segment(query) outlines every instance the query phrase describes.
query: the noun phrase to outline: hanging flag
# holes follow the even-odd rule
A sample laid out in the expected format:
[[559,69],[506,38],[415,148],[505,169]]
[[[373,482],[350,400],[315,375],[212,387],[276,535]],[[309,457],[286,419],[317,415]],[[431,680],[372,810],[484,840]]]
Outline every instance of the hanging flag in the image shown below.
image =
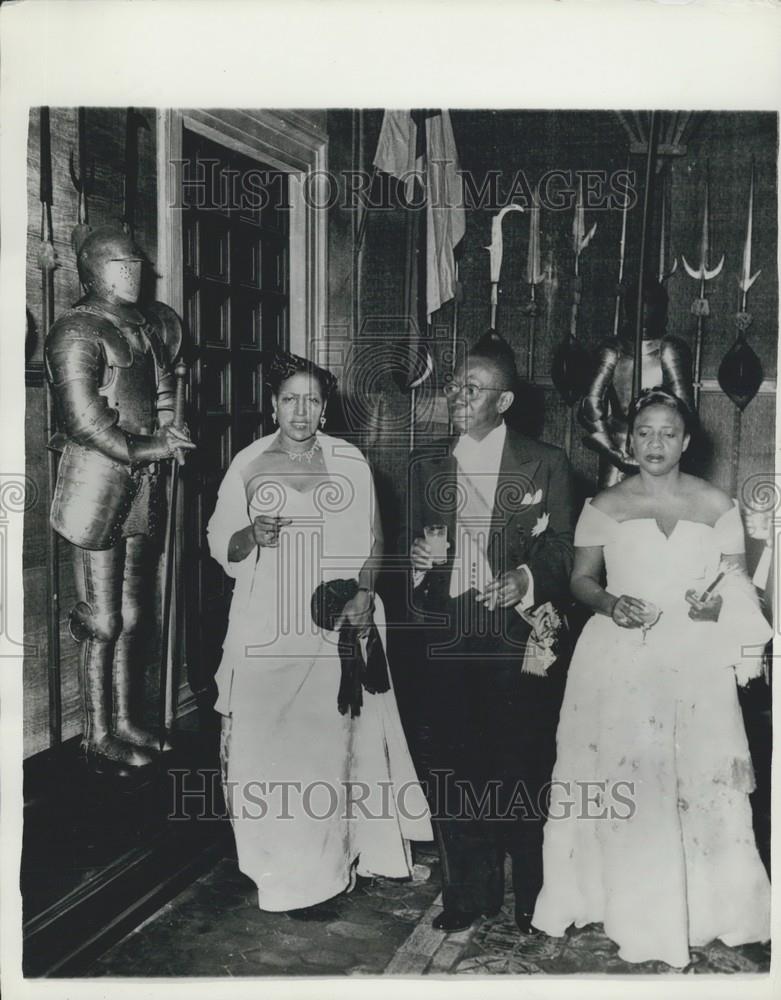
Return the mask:
[[456,275],[454,250],[465,234],[465,213],[462,180],[449,112],[445,111],[426,120],[427,236],[427,272],[426,295],[428,320],[440,306],[454,297],[456,292]]
[[412,200],[416,170],[422,170],[422,163],[417,168],[417,126],[410,111],[385,111],[373,164],[377,169],[403,180],[407,199]]
[[434,312],[456,295],[456,271],[453,251],[465,234],[465,215],[462,180],[449,112],[441,110],[427,111],[385,111],[374,161],[375,167],[403,181],[407,200],[411,202],[416,181],[425,184],[426,223],[426,313],[429,320]]

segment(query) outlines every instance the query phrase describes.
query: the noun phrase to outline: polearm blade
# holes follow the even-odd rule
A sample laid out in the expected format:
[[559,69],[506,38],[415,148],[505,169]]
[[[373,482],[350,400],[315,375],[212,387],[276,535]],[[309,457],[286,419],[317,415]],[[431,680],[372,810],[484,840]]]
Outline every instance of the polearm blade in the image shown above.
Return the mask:
[[667,270],[667,260],[669,236],[668,229],[670,206],[670,188],[667,177],[663,174],[662,181],[661,214],[660,227],[660,245],[658,271],[658,284],[663,284],[676,272],[678,264],[677,257],[674,257],[669,270]]
[[752,156],[747,216],[746,235],[743,252],[741,274],[738,279],[740,294],[740,310],[736,316],[737,337],[735,342],[722,360],[718,374],[719,385],[735,405],[733,413],[732,485],[732,496],[736,495],[738,487],[738,475],[742,433],[742,412],[759,389],[762,378],[761,362],[744,338],[754,318],[747,310],[749,291],[761,273],[761,269],[752,275],[753,208],[754,204],[755,162]]
[[[619,248],[619,263],[617,292],[615,297],[614,324],[613,332],[614,338],[618,336],[620,324],[620,316],[622,296],[622,287],[625,259],[626,238],[629,197],[627,192],[622,213],[622,224]],[[626,173],[628,178],[629,172],[629,161],[627,161]]]
[[[40,175],[41,231],[38,261],[41,272],[42,292],[42,331],[44,342],[54,321],[54,271],[57,265],[57,257],[53,242],[52,208],[53,202],[50,114],[49,107],[40,107]],[[62,722],[59,613],[59,545],[57,533],[49,526],[47,552],[47,617],[49,726],[52,746],[60,745],[62,738]],[[46,436],[49,441],[55,432],[55,416],[51,390],[47,383],[46,396]],[[49,500],[53,496],[57,475],[57,453],[49,448],[48,461]]]
[[706,295],[706,282],[712,280],[721,273],[725,259],[724,253],[715,268],[708,268],[709,250],[709,175],[706,175],[703,212],[703,221],[700,248],[700,262],[698,268],[693,268],[682,254],[682,261],[687,274],[693,279],[699,281],[699,297],[692,302],[691,313],[697,317],[693,384],[695,408],[698,410],[701,385],[703,332],[703,322],[705,317],[709,316],[709,304]]
[[690,277],[701,282],[701,297],[704,298],[705,282],[713,279],[720,274],[724,264],[725,258],[724,253],[715,268],[708,269],[708,261],[710,253],[709,224],[709,178],[706,178],[703,212],[703,221],[700,246],[700,263],[697,268],[693,268],[682,254],[682,260],[685,268]]
[[747,215],[747,225],[742,264],[742,274],[739,280],[739,286],[742,294],[741,301],[741,312],[745,313],[747,309],[747,294],[761,273],[761,269],[751,276],[752,256],[753,222],[754,189],[755,181],[755,164],[752,156],[750,188]]
[[529,317],[529,327],[527,347],[526,376],[529,381],[533,380],[536,331],[536,321],[538,310],[536,299],[536,286],[542,283],[545,279],[545,273],[541,265],[540,206],[539,191],[537,187],[533,193],[527,254],[526,281],[529,286],[530,300],[523,312]]
[[579,179],[578,193],[573,220],[572,239],[574,254],[574,274],[576,279],[573,296],[573,302],[571,311],[570,336],[574,339],[577,333],[577,322],[580,302],[579,269],[580,256],[589,244],[597,229],[596,221],[586,233],[585,224],[585,209],[583,201],[582,175]]
[[507,213],[513,211],[524,212],[523,206],[513,203],[502,208],[492,219],[491,234],[491,244],[485,248],[489,253],[490,269],[491,297],[490,328],[495,329],[496,316],[498,301],[498,289],[503,257],[503,243],[502,222]]
[[530,226],[526,273],[526,280],[529,286],[533,301],[534,297],[535,286],[541,283],[544,279],[545,275],[541,265],[540,216],[539,188],[534,190],[532,206],[530,213]]
[[73,184],[78,193],[78,199],[77,222],[71,233],[71,242],[74,252],[78,253],[82,243],[90,231],[88,216],[88,194],[93,190],[95,174],[94,162],[88,167],[87,163],[86,112],[84,107],[79,107],[77,113],[78,147],[79,169],[77,173],[72,149],[69,158],[70,175]]
[[575,274],[579,275],[579,258],[590,242],[596,232],[597,226],[596,221],[586,233],[585,226],[585,209],[583,199],[582,175],[579,179],[578,193],[573,221],[573,248],[575,255]]

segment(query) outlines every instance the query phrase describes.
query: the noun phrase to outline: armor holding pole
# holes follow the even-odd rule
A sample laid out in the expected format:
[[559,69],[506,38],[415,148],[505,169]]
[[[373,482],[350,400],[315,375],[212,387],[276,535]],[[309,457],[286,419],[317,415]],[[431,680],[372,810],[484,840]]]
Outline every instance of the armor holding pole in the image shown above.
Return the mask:
[[45,342],[46,369],[58,417],[58,429],[48,446],[61,454],[50,516],[51,527],[73,545],[77,603],[70,615],[71,634],[81,643],[80,676],[83,713],[82,750],[96,770],[108,765],[121,774],[152,762],[159,741],[131,719],[131,687],[138,669],[135,646],[143,628],[146,598],[154,592],[159,554],[157,539],[162,503],[158,463],[172,459],[176,450],[193,448],[186,429],[174,429],[174,379],[171,367],[181,348],[181,324],[175,313],[161,302],[139,307],[143,255],[119,225],[95,228],[83,241],[76,262],[86,296],[56,321]]
[[[54,322],[54,271],[57,266],[57,256],[53,241],[52,209],[53,195],[50,120],[50,109],[43,106],[40,110],[40,181],[41,231],[38,261],[41,272],[42,288],[42,330],[45,338]],[[59,574],[60,558],[58,536],[50,529],[47,547],[47,627],[49,726],[52,746],[60,745],[62,737],[62,707],[60,661],[60,621]],[[57,455],[51,452],[47,458],[49,497],[53,495],[57,474]],[[46,391],[46,409],[47,437],[53,435],[55,416],[51,390]]]

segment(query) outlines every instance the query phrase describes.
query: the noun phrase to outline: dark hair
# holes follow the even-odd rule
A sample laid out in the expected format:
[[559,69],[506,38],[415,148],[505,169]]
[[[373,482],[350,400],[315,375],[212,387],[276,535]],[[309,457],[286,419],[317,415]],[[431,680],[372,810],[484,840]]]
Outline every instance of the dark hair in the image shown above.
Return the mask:
[[336,378],[330,371],[317,365],[309,359],[283,351],[276,351],[267,361],[264,379],[274,395],[278,395],[283,382],[297,374],[305,374],[315,378],[318,382],[325,401],[336,386]]
[[473,360],[485,362],[493,366],[499,375],[499,380],[504,383],[503,389],[516,392],[519,379],[514,352],[510,345],[498,334],[493,330],[488,330],[475,343],[468,352],[467,360]]
[[685,433],[692,434],[696,426],[696,418],[685,402],[668,390],[661,386],[657,386],[652,388],[644,389],[632,403],[628,415],[628,426],[629,434],[633,433],[635,422],[640,413],[651,406],[658,405],[664,406],[675,411],[682,418]]

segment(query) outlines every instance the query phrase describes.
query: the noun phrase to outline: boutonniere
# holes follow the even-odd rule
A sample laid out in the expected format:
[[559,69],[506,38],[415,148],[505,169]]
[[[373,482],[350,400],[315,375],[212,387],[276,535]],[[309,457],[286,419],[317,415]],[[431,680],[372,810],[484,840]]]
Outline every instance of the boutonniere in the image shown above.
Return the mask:
[[542,535],[547,530],[549,523],[550,515],[546,512],[537,518],[537,520],[531,531],[531,536],[536,538]]

